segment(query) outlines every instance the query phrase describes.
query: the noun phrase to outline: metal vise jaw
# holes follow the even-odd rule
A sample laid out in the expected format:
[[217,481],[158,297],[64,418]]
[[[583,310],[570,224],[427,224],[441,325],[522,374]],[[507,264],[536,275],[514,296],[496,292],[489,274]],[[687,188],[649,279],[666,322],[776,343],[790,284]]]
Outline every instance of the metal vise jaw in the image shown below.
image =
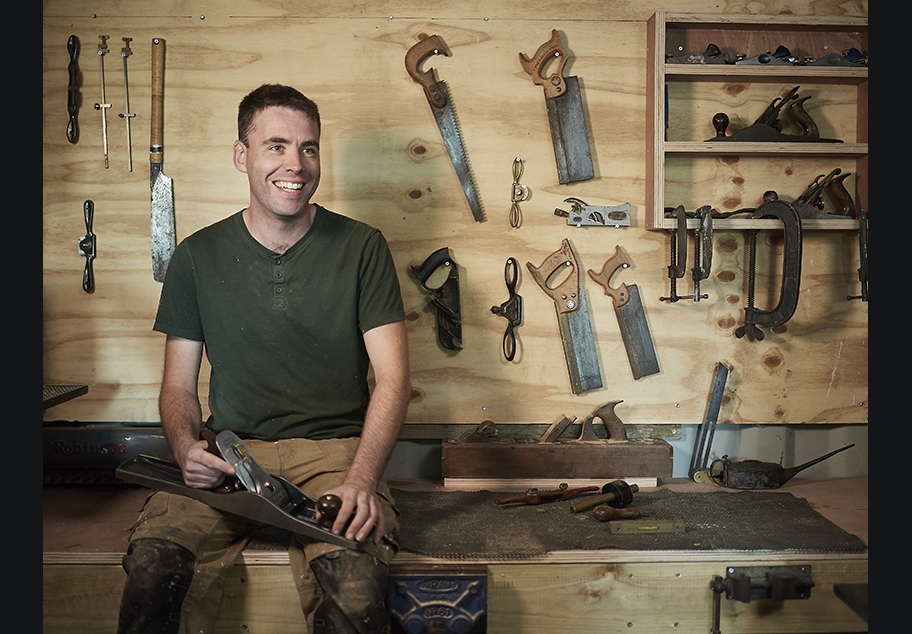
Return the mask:
[[474,634],[486,631],[487,603],[487,573],[469,574],[429,574],[390,575],[389,608],[394,625],[394,632],[449,634]]

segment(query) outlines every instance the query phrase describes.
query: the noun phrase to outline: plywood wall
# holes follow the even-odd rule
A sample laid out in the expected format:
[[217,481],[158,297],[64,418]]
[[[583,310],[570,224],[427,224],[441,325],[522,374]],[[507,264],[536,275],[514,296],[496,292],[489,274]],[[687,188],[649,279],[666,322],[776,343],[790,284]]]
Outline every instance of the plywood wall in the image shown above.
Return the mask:
[[[705,0],[544,2],[536,0],[442,2],[415,1],[334,3],[278,0],[172,0],[149,4],[115,0],[45,0],[43,14],[44,187],[43,196],[43,359],[45,384],[88,384],[88,394],[45,412],[46,420],[156,421],[164,336],[151,330],[160,290],[150,266],[148,161],[151,39],[166,39],[164,167],[175,183],[178,240],[246,206],[247,179],[230,164],[238,102],[248,91],[265,82],[291,83],[320,104],[323,120],[323,179],[314,199],[329,208],[379,227],[389,240],[399,272],[407,315],[414,392],[407,423],[546,423],[562,415],[582,417],[605,401],[622,400],[616,411],[626,424],[698,423],[702,418],[715,364],[722,360],[734,367],[720,421],[738,423],[867,423],[867,303],[844,299],[858,292],[858,246],[855,231],[805,233],[801,296],[794,318],[760,342],[734,338],[745,306],[747,253],[742,232],[717,232],[712,277],[703,283],[704,301],[659,302],[668,293],[669,233],[645,230],[647,19],[656,11],[778,13],[867,16],[867,1],[709,2]],[[633,380],[609,297],[583,275],[605,387],[582,395],[572,394],[552,302],[530,277],[524,263],[540,264],[568,238],[582,268],[598,270],[619,244],[633,265],[612,281],[638,285],[658,354],[660,374]],[[518,53],[533,54],[554,28],[572,57],[565,74],[579,76],[596,173],[590,182],[559,184],[542,91],[520,67]],[[474,222],[420,87],[405,73],[404,54],[424,34],[439,34],[452,55],[428,62],[449,85],[488,220]],[[407,269],[445,245],[459,264],[465,349],[454,353],[438,346],[430,298]],[[572,195],[594,205],[632,204],[632,225],[626,228],[570,227],[552,212]],[[518,292],[525,301],[516,359],[508,363],[500,350],[506,321],[489,310],[508,298],[502,271],[508,256],[521,262]],[[79,143],[67,142],[67,38],[74,33],[81,40]],[[77,253],[77,240],[84,235],[83,202],[95,202],[96,292],[87,295],[81,287],[85,259]],[[515,156],[525,161],[521,180],[531,191],[519,229],[508,224]],[[99,35],[110,35],[105,65],[109,167],[105,169],[102,139]],[[133,169],[129,172],[121,46],[132,37],[128,67]],[[760,284],[776,288],[776,245],[761,242]],[[776,295],[759,291],[759,307]],[[208,367],[201,383],[206,395]]]

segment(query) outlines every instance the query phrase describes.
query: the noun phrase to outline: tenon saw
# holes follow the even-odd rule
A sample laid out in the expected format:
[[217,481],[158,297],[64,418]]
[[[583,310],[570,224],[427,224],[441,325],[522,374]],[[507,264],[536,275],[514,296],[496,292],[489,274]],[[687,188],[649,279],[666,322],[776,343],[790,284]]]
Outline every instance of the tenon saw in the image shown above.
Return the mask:
[[589,277],[602,286],[606,294],[612,298],[620,330],[632,372],[635,379],[654,374],[659,372],[658,361],[637,285],[623,283],[617,288],[611,288],[610,283],[611,278],[619,268],[628,268],[629,263],[618,245],[615,254],[605,262],[601,272],[597,273],[590,268],[587,272]]
[[[578,394],[603,387],[597,353],[584,290],[580,284],[578,264],[568,241],[565,237],[559,250],[549,255],[540,266],[536,267],[529,262],[525,263],[535,281],[554,301],[566,360],[568,367],[573,394]],[[563,267],[569,267],[570,271],[566,278],[554,287],[549,286],[549,279],[560,277],[556,272]]]
[[443,43],[438,35],[432,35],[421,40],[409,49],[405,58],[406,70],[413,80],[422,86],[446,147],[475,220],[479,222],[485,221],[485,216],[463,144],[448,88],[443,80],[436,80],[433,67],[423,71],[419,70],[420,65],[428,56],[440,54],[448,55]]
[[163,282],[176,242],[173,182],[162,170],[163,158],[163,100],[165,41],[160,38],[152,38],[152,80],[150,156],[151,212],[151,249],[154,280]]
[[[523,69],[531,76],[535,84],[543,86],[559,179],[562,184],[587,180],[595,177],[578,79],[576,76],[563,77],[562,72],[568,60],[567,52],[561,45],[559,33],[553,28],[550,40],[541,45],[531,59],[520,52],[519,59]],[[547,63],[555,59],[557,66],[555,72],[546,78],[542,73]]]

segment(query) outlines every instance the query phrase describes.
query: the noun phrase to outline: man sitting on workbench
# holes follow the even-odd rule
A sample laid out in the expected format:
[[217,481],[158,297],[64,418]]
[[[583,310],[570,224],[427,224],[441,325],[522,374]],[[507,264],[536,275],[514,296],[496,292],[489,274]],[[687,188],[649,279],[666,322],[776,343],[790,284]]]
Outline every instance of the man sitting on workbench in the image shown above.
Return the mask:
[[[396,551],[397,511],[382,475],[404,420],[411,391],[404,314],[397,275],[387,243],[380,231],[310,202],[320,180],[320,120],[317,106],[294,88],[264,84],[240,101],[233,165],[249,178],[250,206],[185,238],[173,253],[164,283],[154,329],[166,334],[164,371],[159,402],[162,428],[187,487],[214,489],[235,469],[206,448],[198,387],[203,348],[211,364],[208,429],[214,432],[230,429],[242,439],[267,472],[286,478],[314,499],[330,493],[342,500],[332,531],[360,543],[355,550],[296,535],[288,554],[309,632],[388,632],[387,592],[388,566]],[[150,496],[134,526],[123,564],[128,576],[123,593],[118,633],[211,633],[218,613],[224,576],[260,524],[215,509],[190,497],[158,491]],[[377,383],[370,394],[367,381],[369,365]]]

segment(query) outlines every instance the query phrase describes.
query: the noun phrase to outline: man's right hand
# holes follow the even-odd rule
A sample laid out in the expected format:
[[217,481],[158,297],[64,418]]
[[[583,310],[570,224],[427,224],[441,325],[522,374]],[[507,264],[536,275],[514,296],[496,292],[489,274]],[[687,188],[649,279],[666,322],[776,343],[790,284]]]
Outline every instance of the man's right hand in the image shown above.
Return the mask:
[[219,486],[224,480],[226,476],[235,474],[234,468],[227,462],[220,457],[210,452],[207,440],[199,440],[188,445],[182,456],[178,461],[183,473],[184,481],[187,486],[193,488],[207,489]]

